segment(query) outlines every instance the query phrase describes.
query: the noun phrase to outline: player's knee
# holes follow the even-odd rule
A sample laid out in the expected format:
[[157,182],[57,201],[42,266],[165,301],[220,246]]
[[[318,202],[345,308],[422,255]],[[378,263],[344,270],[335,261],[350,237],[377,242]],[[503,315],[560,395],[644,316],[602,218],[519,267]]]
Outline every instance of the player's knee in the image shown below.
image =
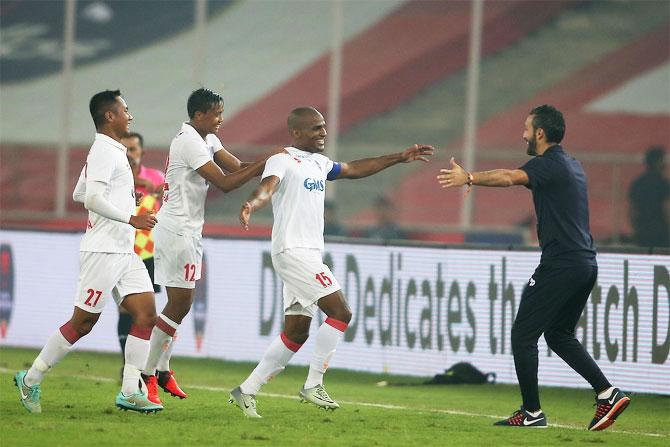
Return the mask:
[[169,301],[167,308],[170,309],[168,313],[174,315],[174,317],[180,321],[183,318],[188,314],[192,306],[193,301],[193,297],[188,297],[184,296],[177,299],[173,299]]
[[290,340],[296,343],[300,344],[304,344],[308,338],[309,336],[309,330],[305,331],[297,330],[294,330],[290,331],[285,331],[285,336]]
[[328,317],[339,321],[344,323],[349,324],[352,318],[352,313],[346,302],[342,296],[341,301],[336,304],[338,305],[330,306],[324,310]]
[[349,324],[352,318],[352,312],[347,308],[346,308],[339,311],[336,316],[332,317],[347,324]]
[[182,318],[186,316],[189,312],[192,306],[192,304],[193,300],[191,299],[180,303],[178,309],[179,314],[183,317]]
[[134,324],[141,327],[153,327],[156,323],[157,316],[155,310],[148,310],[137,314],[134,318]]

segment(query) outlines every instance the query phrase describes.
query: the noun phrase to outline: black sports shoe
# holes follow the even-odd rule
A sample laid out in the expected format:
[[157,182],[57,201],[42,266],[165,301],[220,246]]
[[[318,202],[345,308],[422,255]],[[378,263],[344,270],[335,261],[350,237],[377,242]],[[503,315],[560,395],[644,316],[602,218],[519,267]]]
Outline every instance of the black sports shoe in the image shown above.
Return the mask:
[[511,417],[494,423],[494,425],[503,426],[510,426],[526,428],[547,428],[547,421],[545,416],[542,412],[537,416],[533,416],[522,407],[514,413]]
[[626,408],[630,402],[630,398],[623,393],[620,389],[614,388],[609,398],[599,399],[596,394],[596,403],[593,405],[596,406],[596,413],[590,424],[588,429],[591,431],[597,431],[605,429],[614,423],[616,419]]

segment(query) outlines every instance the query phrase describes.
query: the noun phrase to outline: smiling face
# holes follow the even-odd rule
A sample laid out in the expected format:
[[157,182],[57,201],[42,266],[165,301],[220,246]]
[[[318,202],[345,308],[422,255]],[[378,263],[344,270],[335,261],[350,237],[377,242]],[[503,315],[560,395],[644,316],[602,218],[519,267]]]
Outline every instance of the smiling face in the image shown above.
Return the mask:
[[327,135],[325,121],[323,116],[318,111],[314,110],[314,112],[306,114],[299,119],[295,126],[290,132],[294,142],[294,147],[312,153],[319,153],[325,151],[325,139]]
[[105,114],[110,127],[110,129],[114,134],[120,138],[126,137],[129,133],[130,122],[133,120],[133,116],[129,112],[128,107],[125,101],[121,96],[117,96],[113,107]]
[[223,103],[215,103],[205,112],[197,111],[191,121],[193,125],[201,135],[216,134],[219,130],[224,120],[223,116],[224,108]]

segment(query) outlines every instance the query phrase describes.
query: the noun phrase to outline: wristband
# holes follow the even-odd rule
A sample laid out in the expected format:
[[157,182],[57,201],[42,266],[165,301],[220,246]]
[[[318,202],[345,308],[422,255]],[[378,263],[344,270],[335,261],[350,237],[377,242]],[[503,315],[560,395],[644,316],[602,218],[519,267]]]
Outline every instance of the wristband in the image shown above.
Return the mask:
[[466,183],[468,187],[471,187],[473,185],[474,179],[473,175],[469,172],[466,171],[467,175],[467,179]]

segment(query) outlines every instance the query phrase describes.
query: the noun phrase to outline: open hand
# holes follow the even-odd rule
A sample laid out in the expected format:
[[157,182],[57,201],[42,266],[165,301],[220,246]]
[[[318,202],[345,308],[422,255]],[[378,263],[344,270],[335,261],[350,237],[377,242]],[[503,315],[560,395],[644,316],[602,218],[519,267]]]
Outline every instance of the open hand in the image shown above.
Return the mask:
[[437,176],[438,181],[442,188],[457,187],[464,185],[468,182],[468,173],[459,165],[455,162],[453,157],[451,157],[450,162],[450,169],[441,169],[440,172],[441,174]]
[[407,163],[418,160],[420,161],[427,162],[429,161],[427,157],[433,155],[434,151],[433,147],[429,145],[414,144],[414,145],[404,150],[401,154],[403,163]]

